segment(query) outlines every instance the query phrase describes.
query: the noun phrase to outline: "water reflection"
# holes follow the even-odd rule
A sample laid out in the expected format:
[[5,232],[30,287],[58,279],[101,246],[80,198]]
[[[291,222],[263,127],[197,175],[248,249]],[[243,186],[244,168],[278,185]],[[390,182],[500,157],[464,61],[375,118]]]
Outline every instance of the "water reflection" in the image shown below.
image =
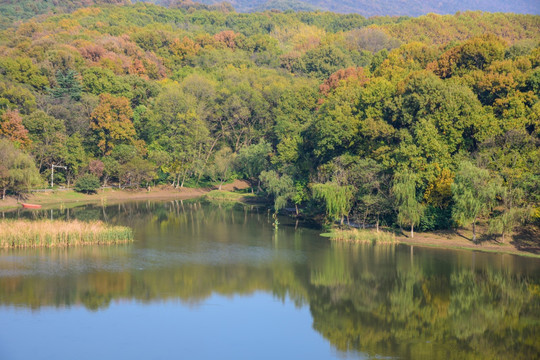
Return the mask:
[[[251,294],[261,290],[279,299],[291,299],[299,306],[309,306],[315,329],[340,351],[360,351],[371,356],[379,355],[412,358],[533,358],[540,354],[540,272],[538,260],[501,255],[396,246],[349,245],[329,242],[317,236],[318,230],[300,226],[288,219],[279,219],[282,225],[276,233],[272,226],[272,220],[266,210],[249,206],[214,205],[193,201],[171,201],[163,203],[149,202],[126,203],[108,206],[88,206],[53,211],[52,217],[83,220],[102,219],[112,223],[128,225],[135,229],[135,242],[129,245],[59,249],[13,250],[0,253],[0,305],[37,309],[43,306],[68,307],[78,304],[95,311],[109,307],[111,301],[126,299],[147,303],[169,299],[197,305],[214,294],[226,295]],[[51,217],[50,211],[22,212],[6,216]]]

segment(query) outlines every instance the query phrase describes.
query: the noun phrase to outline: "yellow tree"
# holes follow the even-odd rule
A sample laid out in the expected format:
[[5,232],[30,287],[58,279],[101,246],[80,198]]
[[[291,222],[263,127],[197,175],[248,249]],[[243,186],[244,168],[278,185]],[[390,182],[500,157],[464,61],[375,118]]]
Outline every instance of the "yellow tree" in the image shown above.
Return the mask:
[[98,105],[91,115],[91,121],[90,126],[93,131],[97,141],[97,145],[103,155],[109,155],[114,147],[119,144],[132,144],[135,142],[136,132],[132,122],[133,111],[130,106],[128,98],[122,97],[115,97],[109,94],[102,94]]

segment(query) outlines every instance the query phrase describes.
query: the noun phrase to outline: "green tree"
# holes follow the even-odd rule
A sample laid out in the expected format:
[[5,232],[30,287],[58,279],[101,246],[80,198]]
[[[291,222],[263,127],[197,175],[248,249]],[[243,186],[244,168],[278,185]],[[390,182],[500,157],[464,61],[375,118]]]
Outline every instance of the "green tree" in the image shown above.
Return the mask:
[[332,45],[324,45],[308,51],[307,51],[293,67],[292,71],[308,74],[320,79],[324,79],[329,77],[333,73],[340,69],[349,67],[354,65],[349,54],[345,52],[340,48]]
[[83,145],[83,138],[77,133],[67,138],[65,145],[68,150],[67,151],[63,159],[63,163],[67,166],[66,174],[67,186],[69,187],[72,179],[78,175],[81,168],[85,167],[88,161],[88,156],[85,151]]
[[104,187],[108,186],[109,182],[118,177],[118,170],[120,166],[119,162],[111,156],[106,156],[101,159],[101,162],[102,160],[104,166],[103,173],[103,185]]
[[460,165],[453,182],[451,186],[454,203],[452,213],[452,217],[457,224],[461,226],[466,226],[472,223],[473,227],[473,242],[476,242],[476,224],[480,216],[488,215],[494,205],[499,188],[497,183],[488,170],[479,168],[468,161],[462,161]]
[[118,167],[118,175],[120,187],[125,186],[131,187],[132,186],[139,188],[142,183],[148,185],[150,181],[156,178],[155,166],[149,161],[140,157],[141,156],[135,156],[135,157],[126,162]]
[[29,136],[32,141],[31,151],[37,162],[38,169],[41,171],[50,167],[53,163],[57,164],[62,163],[68,152],[66,145],[66,130],[63,121],[48,115],[39,109],[28,116],[24,117],[23,122],[24,127],[28,130]]
[[81,99],[82,86],[78,78],[78,73],[71,69],[64,71],[59,70],[56,74],[56,80],[57,86],[51,89],[50,91],[54,98],[60,98],[66,96],[73,100],[77,101]]
[[0,58],[0,73],[6,74],[8,78],[12,79],[13,81],[29,85],[39,90],[45,88],[49,83],[47,77],[43,75],[38,67],[34,65],[30,58],[22,57],[9,57],[7,58]]
[[295,192],[295,188],[293,180],[291,177],[285,174],[280,176],[278,173],[273,170],[267,171],[261,171],[260,178],[266,191],[273,196],[274,202],[274,209],[275,213],[282,209],[287,205],[288,201],[294,197]]
[[313,143],[313,152],[323,163],[334,157],[341,155],[345,151],[354,147],[359,139],[358,133],[360,125],[360,121],[356,104],[358,100],[358,87],[354,86],[350,87],[339,87],[328,97],[320,108],[316,117],[308,130],[309,141]]
[[8,190],[17,193],[29,190],[33,186],[39,185],[41,182],[40,176],[32,158],[20,150],[16,148],[14,144],[8,140],[0,138],[0,187],[2,190],[2,199],[4,199]]
[[271,145],[263,140],[262,139],[259,143],[250,145],[250,146],[241,148],[238,153],[235,160],[235,167],[240,174],[241,174],[252,183],[252,193],[253,191],[254,184],[257,180],[257,187],[260,188],[260,180],[259,175],[269,167],[269,156],[272,150]]
[[229,147],[224,147],[216,152],[211,167],[210,165],[209,173],[211,178],[220,182],[219,187],[220,191],[224,182],[230,179],[232,173],[234,161],[234,155]]
[[353,163],[349,170],[348,180],[358,190],[356,194],[356,211],[362,216],[364,227],[368,219],[374,220],[377,231],[379,231],[380,218],[390,212],[392,208],[390,189],[391,175],[386,171],[382,165],[371,159],[359,159]]
[[198,172],[204,173],[205,169],[205,160],[210,150],[210,134],[205,122],[198,117],[193,111],[185,113],[178,113],[175,120],[165,129],[160,137],[157,141],[160,146],[170,152],[170,162],[162,168],[173,176],[173,186],[177,187],[183,187],[186,180]]
[[308,200],[307,181],[296,181],[295,184],[295,190],[294,195],[292,198],[293,203],[294,201],[295,206],[295,210],[297,217],[299,214],[299,210],[298,206],[305,201]]
[[419,224],[424,211],[424,207],[417,199],[416,176],[407,171],[406,172],[398,173],[394,175],[394,183],[392,187],[392,192],[396,200],[396,207],[398,214],[398,223],[401,225],[410,225],[411,229],[411,238],[414,238],[414,226]]
[[336,219],[340,219],[340,224],[343,225],[344,217],[348,217],[352,206],[352,202],[354,195],[354,188],[349,185],[342,185],[332,182],[328,182],[324,183],[320,183],[312,184],[311,187],[313,192],[314,198],[324,200],[327,216],[334,220]]
[[130,88],[127,82],[121,80],[122,78],[116,76],[111,70],[98,67],[90,67],[83,72],[82,81],[84,91],[97,95],[101,95],[106,93],[121,96],[126,96],[129,94]]
[[35,110],[36,106],[36,98],[34,94],[29,90],[23,86],[12,84],[6,81],[0,81],[0,110],[11,109],[19,109],[22,114],[28,114]]
[[489,232],[501,234],[503,244],[505,241],[505,236],[512,232],[517,225],[524,222],[527,218],[531,210],[524,205],[524,197],[523,190],[519,188],[513,189],[506,185],[499,194],[501,201],[501,203],[494,217],[490,219],[489,226]]
[[75,191],[85,193],[94,193],[99,189],[100,185],[99,178],[96,176],[92,174],[85,174],[80,177],[77,180],[75,187]]

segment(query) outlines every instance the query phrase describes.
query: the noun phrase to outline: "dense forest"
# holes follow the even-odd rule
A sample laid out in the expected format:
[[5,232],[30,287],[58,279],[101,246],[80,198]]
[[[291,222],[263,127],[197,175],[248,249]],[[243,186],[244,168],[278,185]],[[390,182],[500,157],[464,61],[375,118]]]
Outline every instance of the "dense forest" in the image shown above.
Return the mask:
[[55,171],[55,183],[116,185],[128,187],[168,184],[176,187],[223,183],[241,177],[273,199],[275,211],[294,206],[310,211],[322,210],[330,221],[349,219],[366,224],[397,224],[426,231],[487,221],[491,232],[504,236],[522,222],[538,223],[540,216],[540,46],[540,16],[475,12],[407,18],[374,17],[368,19],[356,14],[341,15],[328,12],[284,12],[236,13],[228,5],[163,7],[146,3],[129,5],[106,5],[78,9],[71,13],[42,16],[11,26],[0,33],[0,187],[5,195],[23,192],[33,187],[45,186],[53,164],[68,168]]
[[528,0],[515,0],[511,2],[500,0],[476,0],[472,1],[454,0],[437,1],[415,0],[343,0],[339,1],[319,0],[209,0],[200,0],[196,2],[192,0],[39,0],[1,0],[0,5],[0,28],[4,28],[21,19],[28,19],[43,14],[72,12],[79,8],[95,5],[110,4],[129,4],[139,2],[147,2],[172,8],[214,9],[243,12],[258,12],[268,10],[291,11],[331,11],[339,13],[355,13],[365,16],[418,16],[430,13],[443,14],[453,14],[460,11],[470,11],[507,12],[523,14],[540,14],[540,3]]

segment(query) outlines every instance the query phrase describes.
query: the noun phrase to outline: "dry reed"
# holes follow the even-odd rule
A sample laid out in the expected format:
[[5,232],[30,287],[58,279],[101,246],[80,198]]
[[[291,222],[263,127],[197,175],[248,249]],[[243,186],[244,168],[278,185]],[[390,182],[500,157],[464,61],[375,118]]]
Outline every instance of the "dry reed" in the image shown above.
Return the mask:
[[94,222],[70,221],[44,220],[0,220],[0,248],[50,247],[57,247],[74,246],[95,244],[99,245],[106,244],[115,244],[133,241],[133,233],[131,229],[127,227],[117,226],[111,226],[99,221]]
[[370,230],[352,229],[342,230],[344,229],[333,229],[330,233],[330,238],[333,240],[350,242],[361,243],[366,243],[389,244],[398,243],[398,240],[396,239],[394,234],[384,231],[375,232]]

